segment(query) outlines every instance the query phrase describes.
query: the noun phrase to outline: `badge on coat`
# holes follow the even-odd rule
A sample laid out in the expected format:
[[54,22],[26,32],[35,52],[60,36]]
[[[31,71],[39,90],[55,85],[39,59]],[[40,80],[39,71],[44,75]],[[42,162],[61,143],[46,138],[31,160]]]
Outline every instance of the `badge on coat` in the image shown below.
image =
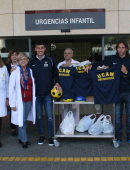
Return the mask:
[[1,74],[1,81],[5,81],[5,77],[6,75],[5,74]]
[[46,63],[45,61],[44,67],[48,67],[47,61]]

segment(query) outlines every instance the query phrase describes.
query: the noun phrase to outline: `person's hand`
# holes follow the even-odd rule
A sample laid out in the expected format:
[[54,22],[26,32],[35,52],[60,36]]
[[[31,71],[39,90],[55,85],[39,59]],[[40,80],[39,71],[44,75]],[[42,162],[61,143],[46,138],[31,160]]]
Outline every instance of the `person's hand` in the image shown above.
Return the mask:
[[11,110],[16,111],[16,107],[11,107]]
[[127,68],[123,65],[122,64],[121,71],[125,74],[129,73],[128,72]]
[[9,105],[9,100],[10,99],[6,98],[6,107],[10,106]]
[[84,71],[88,73],[88,70],[92,69],[92,65],[87,66],[84,70]]
[[58,93],[61,93],[62,91],[62,89],[60,85],[58,84],[60,83],[56,83],[54,87],[52,88],[55,89],[56,88]]
[[11,68],[10,74],[11,73],[15,70],[17,69],[15,68]]

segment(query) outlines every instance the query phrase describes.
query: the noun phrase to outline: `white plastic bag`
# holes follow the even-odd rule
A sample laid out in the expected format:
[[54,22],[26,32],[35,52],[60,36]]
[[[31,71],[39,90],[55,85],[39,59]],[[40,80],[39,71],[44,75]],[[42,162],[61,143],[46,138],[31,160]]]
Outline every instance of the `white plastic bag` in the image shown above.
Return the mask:
[[93,135],[98,135],[102,133],[103,131],[103,123],[104,115],[101,115],[93,125],[89,128],[88,132]]
[[63,120],[60,125],[60,129],[63,134],[66,135],[70,135],[74,134],[75,126],[75,121],[73,116],[73,112],[71,111],[69,111]]
[[[78,126],[76,128],[77,131],[80,132],[84,132],[88,130],[92,125],[94,122],[96,118],[96,115],[94,114],[93,114],[86,116],[86,115],[80,120]],[[93,118],[92,119],[92,117],[93,117]]]
[[114,132],[114,127],[111,121],[111,116],[110,115],[106,115],[105,117],[104,115],[103,126],[103,133],[110,133]]
[[92,63],[88,60],[81,62],[78,64],[73,64],[69,67],[73,67],[71,66],[75,67],[79,66],[90,65]]

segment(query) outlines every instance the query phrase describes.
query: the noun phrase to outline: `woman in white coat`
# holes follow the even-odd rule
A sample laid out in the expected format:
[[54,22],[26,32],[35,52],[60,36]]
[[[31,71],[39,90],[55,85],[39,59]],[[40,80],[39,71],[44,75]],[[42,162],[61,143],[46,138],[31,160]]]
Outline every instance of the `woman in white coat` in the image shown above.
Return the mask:
[[12,114],[11,118],[11,122],[16,125],[18,125],[18,129],[19,133],[18,138],[19,143],[23,145],[21,146],[26,149],[31,143],[27,141],[27,134],[26,130],[27,124],[27,120],[29,120],[33,122],[34,125],[35,123],[35,119],[36,115],[35,108],[35,86],[34,79],[32,73],[32,71],[27,65],[29,61],[28,56],[24,53],[19,53],[18,57],[19,65],[16,70],[13,71],[10,76],[9,83],[9,104],[11,108]]
[[[1,57],[0,55],[0,132],[1,134],[2,122],[2,117],[6,116],[7,114],[7,106],[9,106],[9,102],[8,95],[9,97],[8,89],[8,85],[9,77],[8,72],[6,66],[5,67]],[[2,146],[1,140],[0,139],[0,149]]]

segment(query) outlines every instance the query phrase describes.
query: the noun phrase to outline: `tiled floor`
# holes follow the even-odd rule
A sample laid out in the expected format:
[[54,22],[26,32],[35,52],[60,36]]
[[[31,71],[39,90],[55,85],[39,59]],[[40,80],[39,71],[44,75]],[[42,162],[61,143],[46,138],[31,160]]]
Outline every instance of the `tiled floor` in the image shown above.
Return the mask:
[[[58,139],[60,143],[60,147],[53,146],[51,148],[48,144],[47,130],[45,127],[45,134],[47,141],[42,145],[38,145],[37,142],[39,137],[38,132],[37,126],[29,122],[27,128],[28,136],[28,140],[32,143],[27,149],[23,149],[18,142],[17,137],[11,137],[11,131],[9,125],[9,116],[3,118],[3,125],[2,130],[1,139],[3,146],[0,150],[0,170],[58,170],[126,170],[130,170],[130,145],[126,143],[126,136],[124,131],[123,136],[123,142],[118,149],[111,146],[111,139],[95,138],[60,138]],[[125,127],[124,130],[125,132]]]

